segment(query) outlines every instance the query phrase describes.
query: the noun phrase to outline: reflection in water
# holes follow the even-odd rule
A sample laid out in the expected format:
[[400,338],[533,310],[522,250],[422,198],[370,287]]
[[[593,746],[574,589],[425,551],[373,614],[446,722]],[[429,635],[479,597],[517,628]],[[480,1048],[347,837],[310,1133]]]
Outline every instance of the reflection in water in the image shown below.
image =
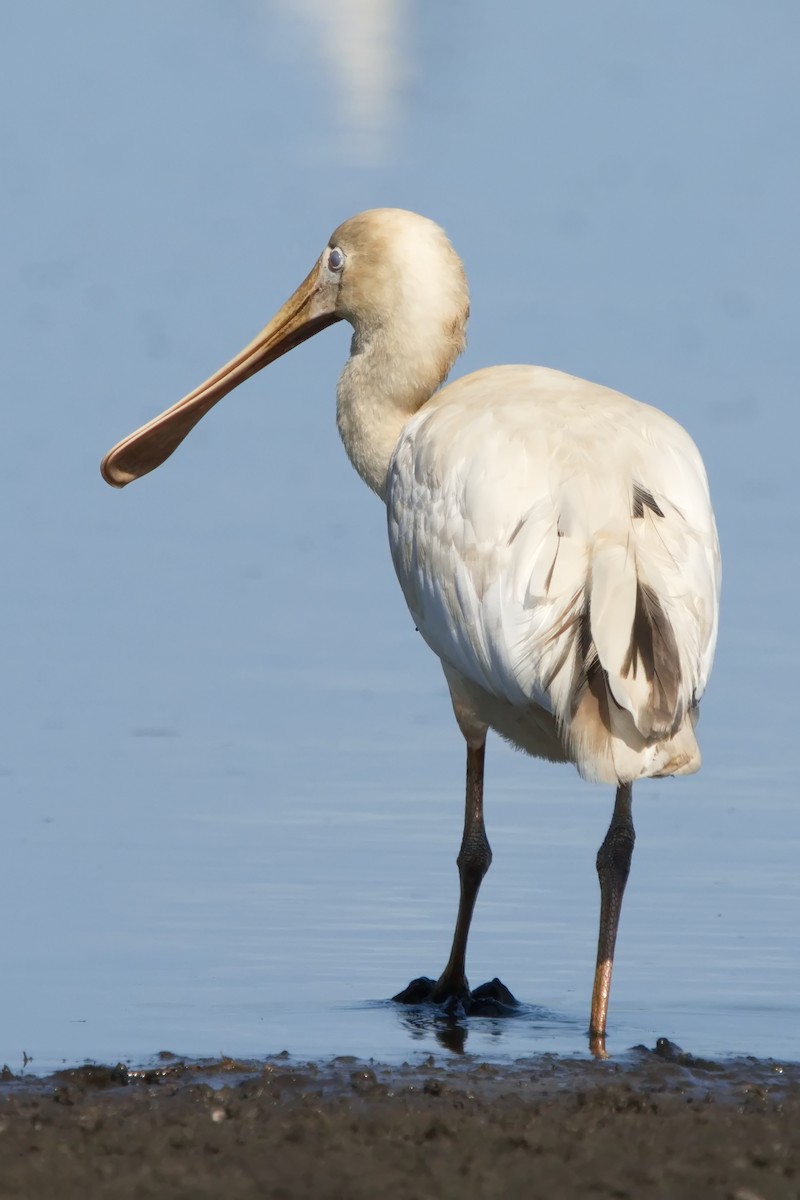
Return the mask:
[[441,1047],[455,1054],[463,1054],[468,1036],[468,1028],[465,1020],[459,1020],[445,1017],[430,1010],[420,1008],[402,1013],[400,1023],[409,1035],[412,1041],[420,1042],[433,1036]]
[[279,0],[288,17],[303,26],[303,32],[325,63],[333,79],[339,119],[346,135],[350,158],[371,161],[387,158],[389,149],[389,134],[397,121],[399,92],[406,75],[406,0],[341,0],[333,6],[328,0]]
[[[515,1042],[519,1043],[519,1026],[521,1022],[531,1030],[531,1046],[536,1044],[534,1032],[552,1031],[554,1027],[568,1026],[571,1032],[575,1022],[564,1020],[546,1008],[533,1005],[519,1004],[518,1008],[508,1011],[501,1017],[484,1017],[456,1018],[448,1016],[431,1004],[399,1008],[398,1013],[401,1025],[414,1042],[428,1041],[433,1038],[444,1049],[455,1054],[464,1054],[470,1031],[480,1033],[482,1040],[490,1039],[498,1044],[507,1033],[510,1021],[514,1027]],[[480,1051],[486,1053],[485,1044]]]

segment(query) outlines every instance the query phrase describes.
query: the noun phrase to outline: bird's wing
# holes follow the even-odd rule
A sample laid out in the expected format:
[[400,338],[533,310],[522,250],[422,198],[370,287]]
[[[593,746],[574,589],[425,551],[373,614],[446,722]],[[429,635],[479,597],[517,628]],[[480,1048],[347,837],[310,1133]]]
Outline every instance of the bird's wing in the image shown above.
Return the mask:
[[484,690],[513,704],[537,702],[567,725],[593,672],[602,669],[616,704],[629,712],[643,737],[660,736],[677,727],[705,688],[715,647],[719,585],[719,549],[701,456],[687,433],[666,415],[610,390],[545,368],[501,367],[475,373],[445,388],[406,424],[390,464],[387,492],[389,536],[395,570],[418,629],[441,659]]

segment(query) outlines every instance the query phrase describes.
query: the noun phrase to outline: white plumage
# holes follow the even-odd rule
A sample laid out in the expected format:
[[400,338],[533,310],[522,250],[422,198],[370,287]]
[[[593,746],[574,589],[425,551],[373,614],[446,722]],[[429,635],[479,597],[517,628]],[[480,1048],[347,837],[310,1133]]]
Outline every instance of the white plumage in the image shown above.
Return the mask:
[[[614,813],[597,861],[601,890],[600,928],[590,1024],[593,1050],[602,1054],[617,925],[633,847],[632,782],[640,777],[690,773],[701,763],[694,731],[698,704],[708,678],[716,640],[720,558],[706,475],[690,435],[665,414],[607,388],[542,367],[506,366],[482,370],[438,390],[463,347],[469,306],[464,268],[439,225],[413,213],[384,209],[360,214],[338,228],[309,275],[257,338],[201,386],[112,449],[101,466],[105,479],[119,488],[160,465],[219,398],[287,350],[342,318],[354,327],[351,351],[337,388],[337,423],[349,459],[369,487],[386,502],[391,553],[415,625],[442,663],[467,749],[465,823],[459,863],[461,894],[451,956],[439,980],[416,980],[398,999],[412,1002],[427,996],[457,1012],[476,1008],[464,971],[468,931],[480,883],[492,859],[483,821],[484,744],[489,727],[533,756],[575,763],[583,776],[617,785]],[[495,987],[479,1003],[503,1004],[514,998]]]
[[[447,667],[451,688],[505,738],[538,757],[573,759],[584,777],[614,783],[660,774],[683,774],[698,769],[700,757],[693,731],[695,708],[706,686],[716,639],[719,584],[719,551],[705,472],[699,453],[686,431],[663,413],[598,385],[541,367],[508,366],[479,371],[444,388],[405,425],[388,473],[387,500],[390,546],[400,584],[419,631]],[[639,610],[649,600],[658,605],[667,634],[668,663],[641,661],[653,639],[651,618]],[[596,697],[586,689],[586,661],[593,649],[610,693],[607,723],[600,719]]]

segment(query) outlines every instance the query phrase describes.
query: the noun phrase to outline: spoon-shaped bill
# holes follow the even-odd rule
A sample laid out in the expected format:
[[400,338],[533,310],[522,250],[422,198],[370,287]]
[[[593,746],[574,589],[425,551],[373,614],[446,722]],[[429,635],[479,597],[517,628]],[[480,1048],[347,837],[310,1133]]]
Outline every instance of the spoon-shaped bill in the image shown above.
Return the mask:
[[225,395],[267,365],[340,318],[325,302],[319,283],[319,262],[290,298],[256,338],[238,354],[197,388],[164,412],[126,437],[111,449],[101,463],[101,473],[108,484],[120,488],[160,466],[175,450],[196,424]]

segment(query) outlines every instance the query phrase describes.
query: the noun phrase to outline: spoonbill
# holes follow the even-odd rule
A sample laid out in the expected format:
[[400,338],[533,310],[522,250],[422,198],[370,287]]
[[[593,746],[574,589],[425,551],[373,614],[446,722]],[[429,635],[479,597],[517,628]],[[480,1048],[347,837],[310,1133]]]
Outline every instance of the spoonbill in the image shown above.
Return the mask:
[[225,394],[292,348],[337,321],[347,320],[355,332],[337,390],[337,424],[348,458],[365,483],[386,505],[391,558],[415,625],[441,662],[466,750],[465,822],[458,861],[460,897],[450,959],[436,982],[415,981],[398,999],[426,998],[468,1013],[472,1000],[465,964],[469,928],[478,892],[492,857],[483,818],[484,753],[488,729],[534,757],[575,764],[582,777],[615,787],[613,815],[596,860],[602,902],[589,1031],[592,1049],[604,1054],[610,985],[620,912],[633,849],[632,786],[640,778],[690,774],[701,766],[694,726],[716,646],[720,576],[719,547],[703,461],[688,433],[668,415],[609,388],[540,366],[510,365],[483,369],[442,387],[464,344],[470,299],[464,269],[442,228],[423,216],[394,208],[363,212],[339,225],[306,279],[256,338],[198,388],[113,447],[101,464],[105,481],[119,489],[164,463],[196,424]]

